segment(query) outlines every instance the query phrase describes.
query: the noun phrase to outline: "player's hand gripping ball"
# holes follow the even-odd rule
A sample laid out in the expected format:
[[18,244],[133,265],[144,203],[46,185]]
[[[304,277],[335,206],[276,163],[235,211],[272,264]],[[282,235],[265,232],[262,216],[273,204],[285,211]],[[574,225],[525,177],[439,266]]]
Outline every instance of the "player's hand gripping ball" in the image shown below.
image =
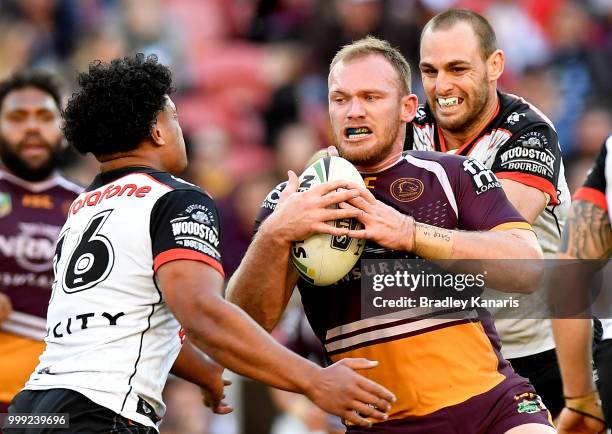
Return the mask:
[[[357,239],[346,236],[335,236],[327,234],[314,234],[305,240],[294,242],[291,253],[293,264],[303,278],[314,285],[321,286],[333,284],[342,278],[355,266],[363,251],[365,240]],[[356,168],[350,162],[340,157],[333,156],[319,159],[306,169],[299,178],[299,191],[305,191],[319,184],[330,181],[341,180],[351,181],[360,184],[365,188],[365,184]],[[363,225],[354,218],[336,220],[328,223],[342,228],[361,229]]]

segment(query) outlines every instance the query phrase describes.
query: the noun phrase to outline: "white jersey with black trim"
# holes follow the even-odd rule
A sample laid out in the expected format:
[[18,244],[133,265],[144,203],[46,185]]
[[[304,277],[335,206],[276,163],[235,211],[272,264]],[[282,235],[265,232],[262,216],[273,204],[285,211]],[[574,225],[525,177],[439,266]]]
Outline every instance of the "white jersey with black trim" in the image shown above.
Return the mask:
[[68,388],[79,392],[94,402],[138,423],[156,427],[165,411],[161,395],[169,372],[180,350],[183,336],[180,325],[169,309],[155,280],[155,271],[164,263],[177,259],[187,259],[205,262],[222,273],[219,251],[219,220],[213,200],[199,188],[167,173],[140,167],[131,167],[103,173],[97,176],[92,185],[72,203],[67,220],[60,233],[54,259],[55,280],[48,310],[46,348],[35,371],[26,385],[26,389]]
[[[450,151],[446,148],[444,139],[428,106],[420,106],[412,123],[413,134],[408,133],[405,148],[414,150],[448,152],[471,157],[479,161],[494,172],[499,179],[509,179],[539,189],[548,197],[548,205],[532,224],[546,258],[553,257],[560,243],[562,230],[571,204],[571,196],[566,182],[558,137],[551,121],[535,107],[523,99],[514,95],[498,92],[499,104],[496,112],[489,124],[477,135],[458,149]],[[502,342],[502,352],[505,358],[511,359],[535,354],[555,348],[550,320],[532,319],[538,317],[538,312],[530,312],[529,307],[536,304],[529,302],[530,295],[520,295],[514,298],[519,301],[520,309],[506,308],[495,316],[503,317],[496,319],[495,324]]]

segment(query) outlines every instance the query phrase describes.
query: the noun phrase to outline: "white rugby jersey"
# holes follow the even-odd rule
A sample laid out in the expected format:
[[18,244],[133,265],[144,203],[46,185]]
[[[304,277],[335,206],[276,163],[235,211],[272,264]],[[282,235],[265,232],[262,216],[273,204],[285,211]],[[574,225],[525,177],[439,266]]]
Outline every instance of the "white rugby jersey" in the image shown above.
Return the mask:
[[[533,227],[545,256],[550,258],[558,250],[562,229],[569,211],[571,200],[564,173],[564,169],[557,134],[552,123],[543,113],[520,97],[498,92],[499,104],[496,112],[489,124],[475,137],[453,152],[459,155],[469,156],[481,162],[493,171],[499,179],[510,179],[538,189],[545,193],[549,199],[547,206],[534,222]],[[536,320],[538,313],[529,311],[529,295],[512,296],[519,301],[520,309],[508,308],[498,314],[505,319],[496,319],[495,324],[503,344],[502,351],[505,358],[515,358],[539,353],[555,347],[550,320]],[[429,151],[449,152],[429,107],[420,106],[412,123],[413,134],[407,133],[406,149]]]
[[[604,143],[598,156],[583,185],[578,189],[574,195],[574,200],[583,200],[593,203],[603,209],[607,210],[610,221],[612,222],[612,135],[610,135]],[[601,319],[603,330],[603,334],[602,339],[612,339],[612,319],[608,318]]]
[[161,394],[169,372],[181,348],[183,334],[180,325],[168,308],[154,278],[155,271],[164,263],[177,259],[187,259],[205,262],[223,274],[219,251],[219,218],[213,200],[199,188],[167,173],[141,167],[129,167],[99,174],[88,189],[72,203],[67,220],[59,235],[54,261],[55,279],[47,317],[46,348],[35,371],[26,385],[26,389],[68,388],[79,392],[98,404],[139,423],[155,427],[165,412]]

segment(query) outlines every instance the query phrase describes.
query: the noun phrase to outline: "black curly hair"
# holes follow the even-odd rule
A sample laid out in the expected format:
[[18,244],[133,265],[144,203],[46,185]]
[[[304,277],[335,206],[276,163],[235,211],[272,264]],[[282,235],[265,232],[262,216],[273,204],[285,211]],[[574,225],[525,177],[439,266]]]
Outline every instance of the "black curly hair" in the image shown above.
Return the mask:
[[0,83],[0,108],[6,97],[10,92],[30,87],[37,88],[51,96],[56,104],[58,110],[61,109],[61,92],[62,86],[58,79],[50,72],[39,70],[26,69],[15,73]]
[[164,109],[165,96],[173,92],[171,73],[168,67],[158,63],[157,56],[139,53],[134,56],[115,59],[108,63],[97,61],[90,64],[88,72],[79,74],[78,81],[81,89],[72,95],[64,112],[64,131],[67,141],[83,154],[90,152],[97,156],[129,151],[135,149],[143,139],[150,137],[150,130],[158,113]]

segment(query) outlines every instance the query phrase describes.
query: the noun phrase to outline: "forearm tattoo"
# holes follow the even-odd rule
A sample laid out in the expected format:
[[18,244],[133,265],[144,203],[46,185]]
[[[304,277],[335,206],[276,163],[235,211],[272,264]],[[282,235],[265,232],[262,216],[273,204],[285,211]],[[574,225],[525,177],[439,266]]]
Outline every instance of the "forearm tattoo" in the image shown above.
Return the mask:
[[578,200],[573,202],[564,232],[563,231],[562,243],[559,251],[573,257],[580,259],[606,259],[612,257],[612,229],[608,215],[606,211],[593,203],[585,201]]

